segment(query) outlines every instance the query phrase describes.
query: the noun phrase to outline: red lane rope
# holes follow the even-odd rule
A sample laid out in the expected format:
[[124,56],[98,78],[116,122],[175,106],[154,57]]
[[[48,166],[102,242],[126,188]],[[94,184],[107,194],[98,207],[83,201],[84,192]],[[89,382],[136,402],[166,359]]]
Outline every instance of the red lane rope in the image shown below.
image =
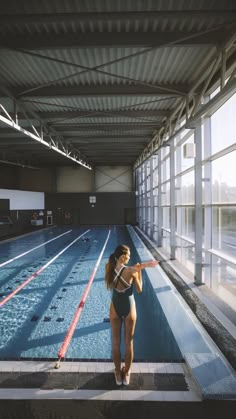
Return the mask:
[[19,255],[15,256],[15,257],[4,262],[0,264],[0,268],[10,263],[15,260],[20,258],[33,251],[53,241],[58,239],[66,234],[70,233],[73,230],[69,230],[64,233],[60,235],[55,237],[55,238],[49,240],[44,243],[37,246]]
[[6,297],[2,300],[0,302],[0,307],[1,307],[5,304],[13,297],[30,282],[36,277],[43,271],[52,263],[62,254],[71,246],[78,240],[83,236],[91,230],[89,229],[78,237],[67,246],[48,262],[46,264],[33,274],[19,286],[12,292]]
[[64,358],[68,348],[78,322],[83,308],[85,304],[88,295],[94,278],[107,244],[111,232],[110,228],[105,242],[101,252],[91,276],[90,276],[89,280],[76,311],[68,330],[64,340],[58,352],[58,358]]

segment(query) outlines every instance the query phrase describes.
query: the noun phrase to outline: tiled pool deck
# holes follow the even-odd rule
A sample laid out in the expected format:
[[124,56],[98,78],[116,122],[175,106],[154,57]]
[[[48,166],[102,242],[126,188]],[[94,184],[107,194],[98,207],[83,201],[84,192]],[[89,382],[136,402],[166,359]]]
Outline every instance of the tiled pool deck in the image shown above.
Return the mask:
[[0,361],[0,399],[48,399],[67,398],[82,399],[111,400],[186,401],[200,401],[201,398],[190,375],[186,364],[182,363],[134,363],[132,367],[132,372],[130,386],[116,386],[114,378],[114,366],[112,362],[62,362],[59,369],[55,369],[55,362],[21,361]]
[[[203,399],[213,399],[217,400],[224,399],[232,399],[236,400],[236,374],[232,367],[198,320],[187,304],[173,285],[168,277],[160,266],[153,269],[147,269],[147,273],[157,298],[165,314],[167,320],[182,354],[188,366],[193,378],[197,385],[200,393]],[[153,257],[132,227],[128,228],[135,245],[137,251],[141,260],[146,260]]]

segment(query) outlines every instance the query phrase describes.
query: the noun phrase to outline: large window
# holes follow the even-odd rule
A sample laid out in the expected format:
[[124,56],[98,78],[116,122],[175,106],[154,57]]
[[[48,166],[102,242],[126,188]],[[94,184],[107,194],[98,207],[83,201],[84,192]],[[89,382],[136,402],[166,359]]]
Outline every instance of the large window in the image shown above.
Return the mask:
[[216,112],[210,117],[211,139],[210,168],[211,180],[211,202],[209,203],[211,207],[211,229],[209,232],[209,226],[205,225],[206,235],[211,235],[209,242],[211,244],[209,249],[206,249],[206,256],[210,265],[210,269],[206,270],[205,281],[215,292],[231,306],[236,305],[236,178],[234,175],[235,171],[236,153],[235,128],[235,118],[236,94]]
[[[168,142],[170,146],[165,146],[159,149],[158,153],[145,162],[136,171],[136,177],[138,186],[139,220],[140,227],[153,239],[163,252],[175,259],[196,278],[196,266],[202,265],[200,280],[206,284],[232,307],[236,308],[236,178],[235,174],[236,158],[236,130],[235,121],[236,93],[211,116],[203,117],[198,121],[196,131],[192,129],[184,129]],[[196,232],[196,223],[199,228]]]

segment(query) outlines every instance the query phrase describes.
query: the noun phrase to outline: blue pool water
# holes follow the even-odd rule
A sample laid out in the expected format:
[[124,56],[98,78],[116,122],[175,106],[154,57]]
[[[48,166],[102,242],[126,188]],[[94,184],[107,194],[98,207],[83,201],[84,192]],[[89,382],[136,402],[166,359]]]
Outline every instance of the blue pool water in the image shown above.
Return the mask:
[[[35,247],[34,250],[0,267],[0,301],[18,286],[57,255],[62,252],[52,263],[0,309],[0,358],[37,358],[56,359],[58,351],[64,339],[70,324],[101,251],[107,236],[109,228],[105,226],[91,228],[85,236],[88,240],[78,239],[89,227],[73,228],[52,228],[0,244],[0,265]],[[104,282],[104,275],[105,265],[109,256],[118,244],[124,243],[131,247],[131,264],[138,261],[137,254],[129,234],[125,226],[111,227],[111,234],[74,335],[66,355],[66,359],[100,360],[111,359],[111,333],[109,319],[109,309],[111,294],[106,288]],[[135,360],[143,360],[151,362],[164,361],[181,361],[182,357],[159,303],[155,296],[150,283],[144,270],[143,274],[144,289],[142,294],[135,294],[138,316],[134,340]]]

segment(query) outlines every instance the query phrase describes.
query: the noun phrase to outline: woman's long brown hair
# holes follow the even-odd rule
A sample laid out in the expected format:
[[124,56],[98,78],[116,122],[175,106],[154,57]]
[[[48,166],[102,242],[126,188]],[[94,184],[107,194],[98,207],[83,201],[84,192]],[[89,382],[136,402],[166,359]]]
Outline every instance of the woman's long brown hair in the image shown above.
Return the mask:
[[126,255],[130,249],[129,248],[128,246],[124,245],[119,245],[115,250],[115,252],[110,255],[108,262],[106,265],[105,272],[105,282],[108,289],[112,288],[113,278],[114,280],[115,275],[115,271],[114,271],[117,261],[121,255]]

